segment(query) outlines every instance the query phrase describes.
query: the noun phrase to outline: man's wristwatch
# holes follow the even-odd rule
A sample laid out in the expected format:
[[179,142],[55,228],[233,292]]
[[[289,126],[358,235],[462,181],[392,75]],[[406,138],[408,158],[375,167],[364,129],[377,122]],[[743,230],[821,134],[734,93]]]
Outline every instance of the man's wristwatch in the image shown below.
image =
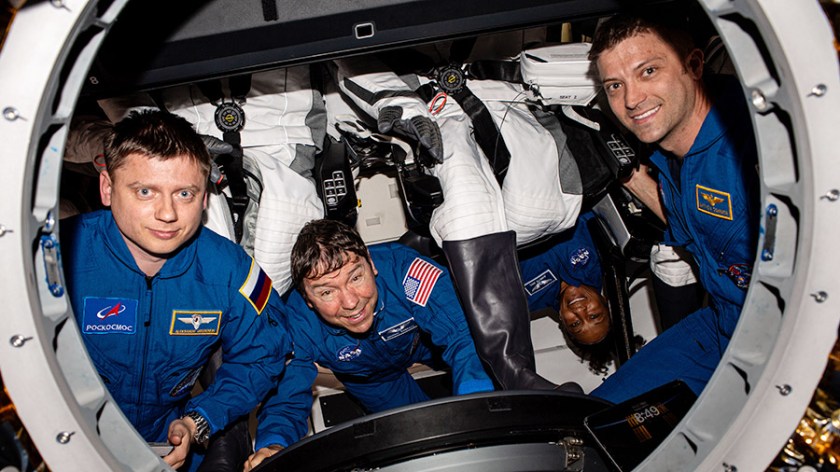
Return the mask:
[[198,444],[204,444],[208,441],[210,434],[210,426],[206,418],[196,411],[190,411],[183,416],[182,418],[188,417],[192,419],[196,426],[194,437],[194,441]]

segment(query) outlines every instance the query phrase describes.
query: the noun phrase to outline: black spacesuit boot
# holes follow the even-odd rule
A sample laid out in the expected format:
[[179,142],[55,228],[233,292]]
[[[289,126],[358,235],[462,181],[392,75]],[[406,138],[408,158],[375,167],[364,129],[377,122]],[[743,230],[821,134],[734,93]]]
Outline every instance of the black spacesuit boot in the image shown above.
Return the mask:
[[530,318],[516,251],[515,232],[509,231],[486,235],[467,240],[443,242],[443,250],[449,262],[452,277],[460,297],[478,354],[502,389],[507,390],[559,390],[583,393],[578,384],[564,384],[560,387],[535,373],[535,361],[530,331]]

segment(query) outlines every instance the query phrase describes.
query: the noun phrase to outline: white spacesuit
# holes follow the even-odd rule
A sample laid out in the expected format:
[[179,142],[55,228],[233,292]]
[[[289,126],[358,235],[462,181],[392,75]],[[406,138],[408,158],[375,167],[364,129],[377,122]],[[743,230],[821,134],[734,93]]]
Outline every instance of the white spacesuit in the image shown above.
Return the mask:
[[[434,114],[430,110],[431,103],[427,103],[414,93],[414,88],[395,73],[371,58],[338,60],[338,85],[347,97],[372,117],[379,117],[382,108],[397,107],[403,110],[401,120],[407,121],[419,116],[428,118],[439,126],[443,144],[443,163],[428,170],[441,181],[445,200],[433,213],[430,230],[435,242],[462,240],[510,230],[515,231],[517,244],[522,245],[571,227],[574,223],[582,202],[580,179],[576,164],[565,144],[565,137],[560,131],[547,128],[540,120],[551,121],[548,114],[530,106],[520,85],[495,80],[469,80],[465,85],[484,105],[491,115],[501,135],[500,145],[510,150],[511,157],[504,181],[499,183],[490,162],[474,137],[472,120],[455,99],[449,96]],[[371,104],[366,100],[378,93],[382,96]],[[418,83],[429,82],[425,77],[417,77]]]
[[[191,122],[199,133],[223,139],[226,135],[217,123],[217,110],[222,111],[220,105],[236,103],[244,114],[244,124],[237,132],[244,155],[243,168],[256,176],[249,183],[251,193],[256,182],[259,205],[255,220],[253,212],[245,216],[242,244],[247,250],[252,248],[255,259],[271,278],[278,293],[284,293],[291,285],[289,254],[299,232],[305,222],[323,217],[323,206],[317,194],[312,176],[315,154],[322,148],[326,124],[326,113],[321,93],[312,83],[309,65],[254,73],[250,77],[250,86],[240,91],[245,97],[231,97],[237,93],[232,79],[217,80],[219,97],[213,97],[208,88],[193,84],[168,88],[160,92],[161,106]],[[212,194],[207,213],[207,227],[235,241],[233,221],[224,197]],[[100,105],[112,121],[118,121],[131,109],[140,106],[156,106],[150,96],[132,96],[100,100]],[[238,121],[242,118],[237,116],[222,116],[222,123]]]
[[[500,80],[473,80],[452,76],[452,82],[462,82],[460,88],[451,87],[445,95],[438,94],[428,101],[414,91],[431,79],[418,75],[399,75],[375,59],[357,57],[347,60],[337,60],[337,82],[343,94],[364,112],[378,122],[379,132],[412,136],[440,162],[426,170],[440,180],[444,201],[432,214],[429,231],[447,256],[480,356],[504,389],[552,389],[558,387],[535,374],[527,305],[518,268],[517,246],[560,232],[574,225],[582,204],[582,187],[576,163],[570,153],[556,117],[525,101],[526,91],[521,85]],[[442,150],[433,148],[438,140],[427,135],[428,127],[423,124],[435,124],[441,136]]]

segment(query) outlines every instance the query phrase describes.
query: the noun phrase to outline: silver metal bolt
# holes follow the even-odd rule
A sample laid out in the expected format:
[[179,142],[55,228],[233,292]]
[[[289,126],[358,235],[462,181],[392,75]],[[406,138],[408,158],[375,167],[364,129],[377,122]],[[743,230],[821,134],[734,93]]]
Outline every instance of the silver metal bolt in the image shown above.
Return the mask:
[[822,291],[817,291],[819,292],[813,293],[811,295],[815,300],[816,302],[821,303],[823,302],[827,299],[828,295],[826,292]]
[[764,261],[772,261],[774,257],[774,254],[772,250],[768,249],[763,249],[761,253],[761,259]]
[[18,348],[23,347],[24,344],[28,341],[32,339],[32,337],[26,337],[22,335],[15,335],[10,338],[10,344],[14,347]]
[[47,233],[52,233],[55,227],[56,220],[54,215],[52,211],[49,211],[47,214],[44,225],[44,231],[49,232]]
[[779,392],[782,396],[786,396],[790,394],[792,392],[792,388],[789,384],[785,384],[783,385],[777,385],[776,387],[779,391]]
[[723,463],[724,471],[727,472],[737,472],[737,468],[736,466],[725,463]]
[[12,230],[7,228],[3,225],[0,225],[0,237],[4,236],[7,232],[12,232]]
[[753,89],[751,92],[751,101],[755,108],[760,111],[766,111],[769,107],[767,100],[764,94],[758,89]]
[[824,84],[818,84],[812,88],[810,94],[809,92],[808,96],[812,96],[821,97],[826,94],[827,90],[827,86]]
[[836,189],[831,189],[831,190],[827,192],[819,198],[828,200],[832,202],[837,201],[840,197],[840,190]]
[[72,436],[76,432],[69,432],[65,431],[60,433],[56,436],[56,441],[60,444],[67,444],[70,440]]
[[4,108],[2,113],[4,118],[9,121],[14,121],[20,118],[20,112],[15,108],[10,106]]

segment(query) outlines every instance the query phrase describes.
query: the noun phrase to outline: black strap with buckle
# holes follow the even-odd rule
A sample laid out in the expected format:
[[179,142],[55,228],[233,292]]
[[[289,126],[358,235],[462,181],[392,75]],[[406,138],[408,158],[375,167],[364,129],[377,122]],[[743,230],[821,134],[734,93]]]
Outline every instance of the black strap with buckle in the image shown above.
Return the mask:
[[511,155],[500,132],[487,108],[469,89],[466,85],[467,81],[470,77],[462,66],[455,65],[449,65],[439,70],[436,79],[436,84],[439,89],[455,99],[472,121],[475,139],[489,161],[500,187],[502,185],[509,167]]
[[229,78],[229,85],[231,92],[231,101],[226,101],[220,80],[210,80],[197,85],[203,94],[217,107],[214,116],[216,125],[223,133],[223,140],[233,145],[234,149],[233,153],[216,157],[216,161],[230,188],[231,197],[225,197],[233,216],[235,239],[238,244],[243,236],[244,214],[247,209],[249,201],[243,168],[243,155],[240,132],[245,124],[245,113],[241,106],[245,103],[246,97],[251,87],[251,76],[247,74]]

